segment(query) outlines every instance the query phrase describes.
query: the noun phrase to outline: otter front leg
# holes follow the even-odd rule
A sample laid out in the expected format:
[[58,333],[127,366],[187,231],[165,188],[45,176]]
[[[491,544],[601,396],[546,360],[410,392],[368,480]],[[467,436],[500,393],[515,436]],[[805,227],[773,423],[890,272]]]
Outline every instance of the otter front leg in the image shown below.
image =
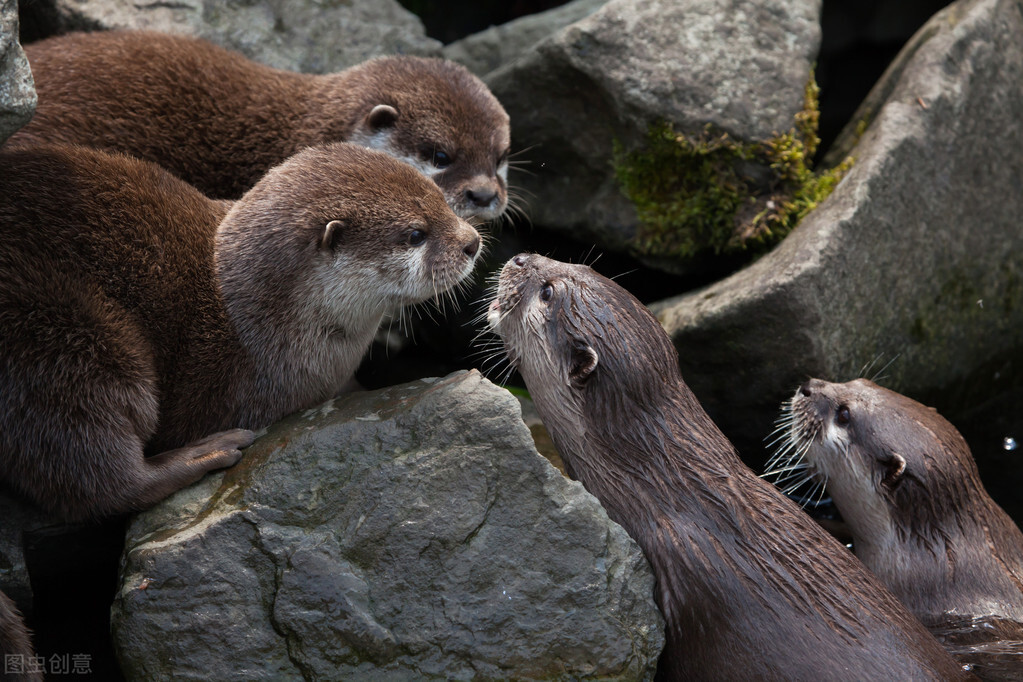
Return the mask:
[[134,508],[143,509],[150,507],[175,492],[199,480],[206,474],[212,471],[233,466],[242,456],[240,449],[250,446],[255,437],[254,432],[244,429],[235,429],[217,433],[200,439],[180,448],[169,450],[145,459],[145,475],[148,481],[131,503]]

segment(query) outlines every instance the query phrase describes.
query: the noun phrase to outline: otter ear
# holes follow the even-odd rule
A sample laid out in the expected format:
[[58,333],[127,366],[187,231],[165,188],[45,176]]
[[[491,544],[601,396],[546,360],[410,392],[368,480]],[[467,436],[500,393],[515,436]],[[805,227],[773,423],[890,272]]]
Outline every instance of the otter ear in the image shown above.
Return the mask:
[[319,250],[334,250],[339,240],[344,226],[342,222],[338,220],[331,220],[325,227],[320,239],[319,246]]
[[583,385],[589,378],[598,365],[598,356],[595,350],[589,345],[578,344],[573,346],[571,354],[571,367],[569,373],[569,377],[573,385],[578,386]]
[[366,117],[365,121],[370,130],[375,132],[385,128],[393,127],[397,121],[399,115],[397,110],[393,107],[388,105],[381,104],[374,107]]
[[882,483],[890,489],[894,489],[901,481],[906,471],[906,461],[904,457],[897,453],[891,452],[887,460],[883,460],[882,463],[885,467],[885,474]]

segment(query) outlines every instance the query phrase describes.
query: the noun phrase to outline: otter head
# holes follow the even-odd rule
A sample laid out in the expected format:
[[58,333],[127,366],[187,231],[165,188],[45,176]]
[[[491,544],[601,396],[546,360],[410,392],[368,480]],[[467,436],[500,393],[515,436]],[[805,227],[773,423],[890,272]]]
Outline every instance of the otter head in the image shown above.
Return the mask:
[[501,338],[511,364],[520,372],[543,418],[564,456],[586,457],[586,452],[570,453],[585,441],[583,430],[595,431],[612,422],[619,423],[637,410],[656,409],[668,402],[664,395],[681,384],[676,351],[661,326],[644,305],[624,289],[586,266],[567,264],[532,254],[520,254],[508,261],[502,269],[496,295],[488,314],[489,325]]
[[273,169],[231,208],[216,235],[216,267],[227,310],[245,345],[251,348],[278,348],[282,352],[329,337],[346,341],[361,356],[383,313],[439,295],[470,274],[482,245],[477,231],[453,213],[436,186],[412,168],[384,154],[350,144],[336,143],[304,150]]
[[354,108],[355,117],[349,124],[348,141],[385,152],[410,164],[435,181],[453,210],[463,218],[493,219],[501,215],[507,204],[507,181],[510,134],[509,118],[501,105],[482,81],[460,65],[443,60],[404,56],[377,58],[347,71],[338,85],[357,98]]
[[884,547],[910,542],[925,546],[936,539],[931,535],[939,528],[943,534],[959,525],[980,483],[976,467],[960,434],[933,409],[864,379],[841,384],[812,379],[803,384],[787,404],[788,419],[783,419],[793,456],[803,456],[810,473],[825,482],[838,508],[852,531],[858,552],[884,552]]

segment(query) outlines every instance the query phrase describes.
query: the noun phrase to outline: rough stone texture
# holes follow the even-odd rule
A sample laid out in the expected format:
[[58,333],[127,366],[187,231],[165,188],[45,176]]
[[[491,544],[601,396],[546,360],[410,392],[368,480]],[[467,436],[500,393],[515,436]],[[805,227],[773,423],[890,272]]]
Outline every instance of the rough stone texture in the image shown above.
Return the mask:
[[650,678],[663,642],[661,618],[652,600],[652,575],[637,546],[578,483],[567,481],[535,452],[514,398],[473,372],[460,372],[441,380],[426,380],[339,399],[275,425],[248,450],[241,463],[221,477],[210,477],[137,518],[128,532],[122,587],[112,609],[115,645],[128,679],[241,679],[578,678]]
[[675,123],[677,130],[697,134],[709,123],[741,140],[762,140],[791,129],[804,101],[804,91],[820,41],[819,2],[774,0],[612,0],[584,19],[562,29],[530,50],[527,54],[484,78],[513,120],[513,148],[526,150],[530,173],[512,177],[531,194],[529,212],[534,223],[571,233],[574,237],[613,250],[625,250],[636,229],[636,213],[619,188],[611,164],[613,141],[618,138],[627,150],[640,144],[650,124],[662,118]]
[[18,41],[19,28],[17,0],[0,0],[0,144],[30,120],[35,110],[37,100],[31,71],[25,55]]
[[704,290],[652,306],[679,349],[683,375],[716,421],[742,448],[755,448],[769,431],[778,406],[808,375],[843,381],[859,376],[871,362],[875,372],[888,362],[885,385],[935,406],[950,418],[956,414],[955,396],[992,395],[1002,386],[1023,382],[1023,228],[1023,128],[1018,124],[1023,105],[1023,15],[1017,3],[992,0],[958,2],[920,30],[931,36],[921,44],[910,42],[916,53],[905,63],[883,106],[855,149],[856,164],[834,193],[771,253],[749,267]]
[[26,564],[24,546],[24,532],[39,529],[53,522],[46,515],[27,504],[22,502],[5,491],[0,491],[0,560],[0,589],[16,602],[24,614],[31,613],[33,592]]
[[238,51],[257,61],[279,68],[314,73],[334,72],[382,54],[410,54],[438,56],[442,44],[427,37],[420,20],[394,0],[352,0],[344,2],[324,2],[316,0],[269,0],[261,2],[224,2],[220,0],[179,0],[175,2],[136,2],[132,0],[37,0],[30,8],[46,32],[65,32],[73,30],[144,29],[197,36]]
[[442,53],[445,58],[461,63],[479,76],[484,76],[500,67],[513,62],[542,40],[559,30],[591,14],[609,0],[575,0],[547,11],[522,17],[484,30],[444,46]]

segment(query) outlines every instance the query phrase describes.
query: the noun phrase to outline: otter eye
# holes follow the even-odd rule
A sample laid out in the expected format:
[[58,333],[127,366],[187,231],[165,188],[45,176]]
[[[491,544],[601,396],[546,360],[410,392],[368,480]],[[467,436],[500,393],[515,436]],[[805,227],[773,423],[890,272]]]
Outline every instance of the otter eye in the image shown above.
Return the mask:
[[539,298],[543,301],[550,301],[553,295],[553,286],[548,282],[543,285],[540,291]]
[[842,425],[847,425],[850,421],[850,412],[847,406],[842,405],[836,410],[835,420],[837,424]]
[[510,153],[510,149],[506,149],[500,156],[497,162],[497,167],[499,168],[505,164],[508,160]]
[[434,166],[440,169],[448,167],[452,163],[450,156],[444,151],[437,150],[433,153],[431,161]]
[[426,231],[415,229],[411,231],[408,237],[408,244],[412,246],[418,246],[424,243],[426,239]]

